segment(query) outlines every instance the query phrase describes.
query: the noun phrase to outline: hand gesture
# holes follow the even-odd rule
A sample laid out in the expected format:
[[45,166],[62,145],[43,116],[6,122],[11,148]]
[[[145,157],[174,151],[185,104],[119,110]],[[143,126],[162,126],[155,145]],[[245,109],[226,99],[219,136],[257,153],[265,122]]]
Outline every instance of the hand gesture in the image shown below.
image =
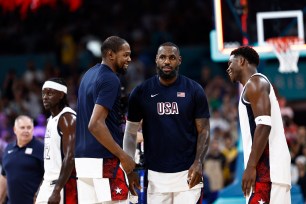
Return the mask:
[[131,173],[127,175],[129,183],[129,189],[132,195],[137,196],[137,191],[136,193],[135,187],[140,190],[141,188],[139,181],[139,175],[135,172],[131,172]]
[[131,157],[127,154],[123,154],[125,155],[121,158],[120,159],[121,165],[124,170],[127,173],[125,174],[130,174],[134,169],[136,165],[136,164],[132,158],[133,157]]
[[200,162],[194,162],[190,168],[189,168],[187,181],[190,189],[201,182],[202,182],[202,163]]
[[256,174],[256,167],[249,166],[248,165],[243,174],[242,181],[242,190],[245,197],[249,196],[250,194],[251,188],[253,192],[255,192],[255,188]]
[[60,191],[53,190],[53,191],[50,197],[49,196],[48,204],[59,204],[61,199],[60,192]]

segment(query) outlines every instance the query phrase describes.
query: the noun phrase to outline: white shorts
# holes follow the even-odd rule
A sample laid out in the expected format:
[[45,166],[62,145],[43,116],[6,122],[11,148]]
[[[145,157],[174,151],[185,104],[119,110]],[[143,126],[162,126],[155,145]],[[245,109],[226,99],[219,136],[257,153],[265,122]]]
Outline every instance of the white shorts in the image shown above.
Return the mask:
[[[106,168],[111,167],[112,164],[117,165],[115,159],[113,160],[109,159],[109,165],[105,165],[106,158],[103,163],[103,159],[87,158],[75,158],[75,164],[78,179],[77,182],[78,196],[78,200],[80,204],[85,203],[83,204],[100,203],[106,204],[117,203],[124,203],[128,204],[128,198],[120,199],[121,194],[124,198],[125,192],[127,196],[128,191],[127,184],[125,178],[125,174],[123,170],[118,166],[117,170],[118,171],[114,173],[115,177],[113,178],[105,178],[105,174],[103,177],[103,167]],[[118,196],[118,200],[112,200],[114,196]],[[115,168],[108,168],[111,169],[117,169]]]
[[199,199],[201,195],[201,188],[203,187],[203,183],[199,183],[199,184],[190,189],[187,181],[188,174],[188,170],[180,172],[174,173],[164,173],[156,172],[148,169],[148,187],[147,200],[148,204],[164,203],[167,204],[186,204],[184,203],[192,204],[196,204]]
[[148,193],[147,196],[147,203],[150,204],[187,204],[185,203],[192,204],[196,204],[198,201],[201,195],[201,190],[200,188],[198,189],[193,189],[186,191],[177,192],[169,193]]

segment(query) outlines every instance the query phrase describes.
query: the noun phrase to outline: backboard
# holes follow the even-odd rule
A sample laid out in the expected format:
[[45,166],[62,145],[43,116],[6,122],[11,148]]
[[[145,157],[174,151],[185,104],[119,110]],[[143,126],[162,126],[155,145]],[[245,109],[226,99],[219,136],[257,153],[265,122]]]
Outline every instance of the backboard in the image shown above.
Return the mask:
[[272,46],[266,43],[268,38],[277,37],[281,37],[292,36],[297,37],[302,40],[302,44],[292,45],[291,48],[298,51],[300,56],[306,56],[306,50],[304,26],[305,16],[302,11],[306,11],[306,5],[303,0],[268,0],[214,0],[214,9],[215,29],[211,31],[210,36],[211,57],[215,61],[227,61],[231,51],[241,45],[250,45],[257,51],[262,59],[271,59],[276,58]]

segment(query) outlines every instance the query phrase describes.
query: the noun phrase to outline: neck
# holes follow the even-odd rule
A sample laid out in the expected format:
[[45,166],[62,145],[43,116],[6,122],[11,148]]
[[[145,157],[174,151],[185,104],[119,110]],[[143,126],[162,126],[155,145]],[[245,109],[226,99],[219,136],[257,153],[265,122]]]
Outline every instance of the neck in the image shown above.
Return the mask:
[[115,73],[116,73],[116,69],[115,68],[111,63],[106,60],[102,60],[101,64],[103,64],[107,66]]
[[175,76],[174,78],[170,79],[164,79],[159,76],[159,80],[162,85],[168,86],[172,84],[177,80],[178,76],[179,75]]
[[243,70],[246,70],[244,74],[243,72],[243,78],[242,76],[241,84],[244,86],[251,77],[253,75],[256,73],[257,73],[257,71],[256,67],[249,67]]
[[27,145],[30,141],[25,141],[17,140],[17,146],[21,148]]
[[58,106],[54,108],[55,109],[50,110],[52,117],[54,117],[58,115],[64,108],[65,107],[60,107]]

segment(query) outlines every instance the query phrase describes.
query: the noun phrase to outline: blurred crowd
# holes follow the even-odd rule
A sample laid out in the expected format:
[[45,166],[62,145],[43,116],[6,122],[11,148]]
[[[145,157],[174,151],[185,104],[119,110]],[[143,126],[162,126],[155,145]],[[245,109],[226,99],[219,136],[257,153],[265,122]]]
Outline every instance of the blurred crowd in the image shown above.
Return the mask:
[[[134,0],[124,1],[104,1],[94,0],[83,2],[83,6],[77,12],[68,14],[66,6],[54,8],[46,7],[28,15],[27,19],[20,19],[17,12],[1,16],[0,27],[0,55],[56,52],[56,63],[45,62],[44,67],[39,67],[31,60],[18,69],[24,70],[23,74],[18,76],[14,67],[7,72],[1,85],[0,116],[0,163],[3,151],[7,144],[15,139],[13,131],[13,120],[22,113],[31,116],[35,123],[34,136],[43,140],[45,131],[46,119],[49,115],[43,109],[41,97],[41,90],[43,82],[52,77],[63,77],[68,85],[68,100],[71,108],[75,109],[79,81],[85,71],[90,67],[102,60],[85,47],[88,40],[97,39],[102,40],[111,35],[119,35],[130,42],[132,50],[132,61],[125,76],[121,78],[123,105],[127,96],[135,86],[155,73],[154,60],[152,53],[156,52],[157,47],[161,42],[170,41],[177,42],[181,45],[196,45],[209,46],[209,33],[212,28],[212,1],[185,1],[181,0],[161,1],[138,1]],[[203,87],[208,98],[211,116],[211,143],[204,167],[206,182],[207,202],[210,203],[217,198],[218,192],[231,183],[235,179],[236,162],[238,151],[237,145],[239,139],[238,114],[237,107],[239,92],[238,86],[234,85],[222,76],[214,74],[211,66],[203,66],[198,74],[197,80]],[[294,111],[287,105],[284,97],[278,95],[283,118],[285,132],[292,158],[292,183],[300,185],[306,199],[306,127],[295,124],[294,119]],[[128,17],[129,21],[124,20]]]

